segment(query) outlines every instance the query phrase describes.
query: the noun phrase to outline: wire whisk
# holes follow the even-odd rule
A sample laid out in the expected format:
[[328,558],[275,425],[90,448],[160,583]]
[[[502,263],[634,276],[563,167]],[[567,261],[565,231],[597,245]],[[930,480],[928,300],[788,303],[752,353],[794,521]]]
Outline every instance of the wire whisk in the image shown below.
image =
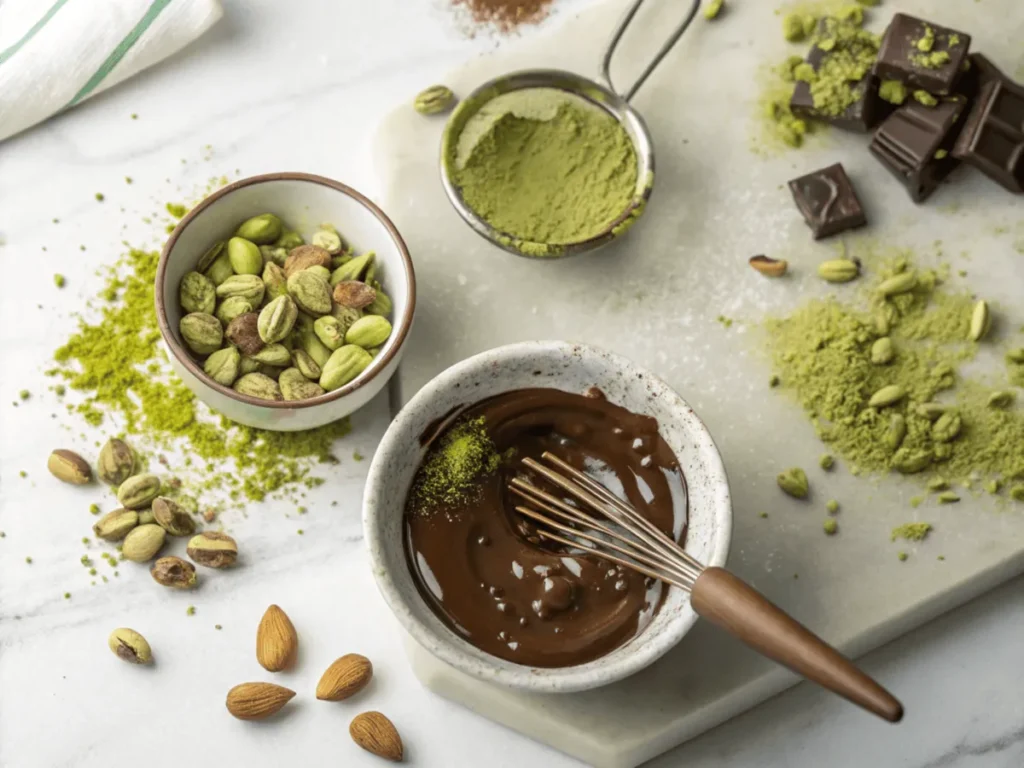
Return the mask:
[[721,567],[705,567],[674,540],[603,485],[547,451],[541,457],[550,467],[530,458],[522,459],[525,466],[579,503],[569,503],[519,476],[510,481],[510,490],[527,503],[516,506],[516,511],[538,524],[536,532],[539,537],[616,564],[689,592],[695,612],[738,638],[754,650],[890,722],[899,722],[904,708],[896,698],[837,651],[736,576]]

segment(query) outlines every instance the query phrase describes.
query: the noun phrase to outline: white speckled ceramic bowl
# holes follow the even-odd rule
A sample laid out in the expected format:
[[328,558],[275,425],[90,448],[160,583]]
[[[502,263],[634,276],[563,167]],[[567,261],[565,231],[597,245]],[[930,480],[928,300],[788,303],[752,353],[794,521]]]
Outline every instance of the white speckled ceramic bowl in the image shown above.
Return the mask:
[[660,433],[677,455],[689,487],[689,526],[684,549],[706,565],[724,566],[731,536],[732,513],[728,482],[721,458],[708,430],[686,402],[661,380],[622,357],[587,346],[555,341],[518,343],[485,352],[450,367],[421,389],[390,425],[371,464],[363,505],[364,525],[378,587],[399,621],[424,648],[458,670],[499,685],[538,692],[575,692],[616,682],[648,666],[680,641],[697,619],[687,593],[673,588],[650,624],[634,639],[598,660],[568,668],[533,668],[494,657],[469,644],[445,626],[421,597],[408,567],[403,544],[403,511],[406,495],[423,456],[420,437],[432,422],[458,407],[512,390],[541,386],[579,393],[594,385],[601,389],[609,400],[632,411],[657,418]]
[[[215,410],[240,423],[269,430],[290,431],[315,428],[345,417],[370,401],[396,371],[413,320],[416,296],[414,271],[409,253],[395,226],[379,208],[356,190],[328,178],[302,173],[275,173],[243,179],[223,188],[203,200],[181,220],[166,243],[158,265],[155,300],[158,322],[174,370],[197,396]],[[379,277],[394,306],[390,318],[394,330],[375,359],[355,380],[336,390],[308,400],[274,402],[243,395],[210,379],[185,347],[178,329],[182,314],[177,294],[181,280],[216,241],[228,239],[242,221],[267,211],[276,214],[288,225],[308,238],[321,223],[333,223],[358,252],[375,251]]]

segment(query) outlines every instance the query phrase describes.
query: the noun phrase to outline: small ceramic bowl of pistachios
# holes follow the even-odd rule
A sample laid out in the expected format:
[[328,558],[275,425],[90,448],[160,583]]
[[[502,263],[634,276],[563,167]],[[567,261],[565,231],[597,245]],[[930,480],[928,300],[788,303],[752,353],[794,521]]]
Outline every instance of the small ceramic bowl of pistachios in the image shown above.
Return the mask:
[[208,196],[182,219],[165,245],[158,266],[155,300],[159,326],[174,370],[201,400],[236,423],[279,431],[310,429],[335,421],[359,409],[379,392],[396,370],[413,320],[415,305],[415,277],[410,255],[395,226],[378,207],[356,190],[331,179],[303,173],[276,173],[242,179]]

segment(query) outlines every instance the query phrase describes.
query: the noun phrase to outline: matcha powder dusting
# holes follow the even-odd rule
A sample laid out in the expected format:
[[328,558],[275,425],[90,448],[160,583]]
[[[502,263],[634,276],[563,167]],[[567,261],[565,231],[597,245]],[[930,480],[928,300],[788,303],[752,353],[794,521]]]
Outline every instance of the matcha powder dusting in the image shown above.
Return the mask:
[[432,447],[415,478],[413,496],[418,512],[429,514],[435,510],[467,500],[475,481],[482,475],[496,471],[501,460],[486,429],[484,417],[458,422],[442,435],[436,445]]
[[91,323],[81,319],[77,330],[55,354],[58,366],[47,373],[60,378],[81,395],[76,404],[67,404],[68,411],[80,414],[89,424],[126,432],[135,449],[151,453],[165,450],[183,455],[185,466],[196,472],[196,483],[200,489],[221,491],[232,500],[261,500],[274,492],[289,493],[318,485],[323,481],[310,474],[314,462],[336,462],[331,452],[334,441],[350,431],[347,419],[311,431],[287,433],[270,432],[237,425],[213,413],[190,392],[171,370],[161,347],[154,306],[154,286],[159,253],[133,249],[109,269],[106,284],[90,308],[99,310],[99,317]]
[[630,208],[636,195],[638,164],[631,138],[613,116],[581,98],[558,90],[540,88],[509,93],[488,101],[466,120],[457,140],[450,144],[445,166],[467,205],[496,229],[517,240],[556,246],[587,240],[602,233]]

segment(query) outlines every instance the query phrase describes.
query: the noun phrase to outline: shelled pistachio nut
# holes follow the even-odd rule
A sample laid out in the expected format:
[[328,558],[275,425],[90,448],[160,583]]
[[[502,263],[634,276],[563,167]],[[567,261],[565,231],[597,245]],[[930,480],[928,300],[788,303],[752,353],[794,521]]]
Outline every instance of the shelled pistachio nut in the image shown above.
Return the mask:
[[367,349],[379,346],[385,342],[390,336],[392,331],[391,323],[384,317],[377,315],[368,315],[357,320],[348,330],[345,335],[345,344],[352,344]]
[[258,245],[263,245],[273,243],[281,236],[283,228],[281,220],[273,214],[265,213],[246,220],[240,225],[235,233],[237,237],[246,239]]
[[237,347],[242,354],[251,357],[263,348],[264,343],[259,333],[258,324],[258,313],[251,312],[236,317],[228,326],[224,334],[228,341]]
[[915,474],[922,471],[932,464],[933,456],[930,452],[922,450],[914,450],[907,448],[900,448],[893,457],[892,462],[892,467],[903,474]]
[[819,263],[818,272],[820,277],[828,282],[839,283],[843,283],[851,281],[858,277],[860,270],[857,263],[848,259],[835,259]]
[[268,261],[264,266],[262,277],[266,289],[265,294],[266,298],[271,301],[287,294],[286,277],[281,266],[276,263]]
[[318,316],[329,314],[332,307],[329,283],[317,275],[307,270],[303,270],[292,273],[287,280],[287,290],[299,308],[311,315]]
[[124,508],[137,510],[147,507],[159,494],[161,487],[161,482],[159,476],[152,474],[141,474],[129,478],[119,487],[117,497]]
[[326,365],[333,352],[322,343],[311,328],[308,329],[300,329],[298,335],[299,347],[309,355],[312,360],[322,369]]
[[137,664],[149,664],[152,660],[152,651],[148,642],[140,633],[128,628],[118,628],[111,633],[108,639],[108,646],[117,657],[127,662]]
[[196,266],[196,272],[205,273],[217,260],[221,256],[226,252],[226,241],[219,241],[209,248],[199,260]]
[[892,405],[902,400],[907,394],[906,389],[900,385],[888,385],[880,389],[873,394],[869,400],[868,405],[872,407],[880,408]]
[[95,536],[105,541],[118,541],[122,539],[139,524],[139,514],[135,511],[122,508],[108,513],[100,518],[92,527]]
[[196,568],[190,563],[176,556],[165,556],[156,560],[150,569],[151,577],[161,585],[177,589],[190,589],[196,586],[197,582]]
[[187,313],[199,312],[200,313],[213,314],[216,302],[216,287],[211,280],[198,272],[193,271],[186,274],[181,281],[179,288],[179,300],[183,310]]
[[986,301],[981,300],[976,303],[973,310],[970,322],[968,338],[973,341],[979,341],[986,336],[990,329],[992,320],[989,306]]
[[288,295],[281,295],[271,301],[260,311],[257,324],[259,336],[265,343],[270,344],[282,341],[293,329],[298,313],[298,309],[293,299]]
[[362,255],[355,257],[333,270],[330,280],[332,288],[341,282],[351,280],[359,280],[373,263],[375,259],[375,252],[371,251]]
[[878,292],[884,297],[889,297],[910,292],[917,288],[918,280],[916,274],[912,272],[904,272],[884,280],[878,287]]
[[233,386],[234,390],[242,394],[269,401],[278,401],[283,399],[279,386],[274,379],[262,373],[247,373],[237,380]]
[[443,85],[435,85],[422,90],[415,98],[413,104],[415,110],[424,115],[433,115],[447,111],[454,103],[454,95],[451,89]]
[[870,354],[872,363],[878,365],[884,365],[890,363],[893,359],[895,354],[892,342],[889,337],[883,337],[878,339],[873,343]]
[[322,371],[321,367],[304,349],[294,349],[292,355],[294,364],[304,377],[312,381],[318,381]]
[[202,271],[205,276],[217,287],[234,275],[228,255],[225,242],[220,244],[222,247],[217,258],[213,261],[209,267]]
[[373,303],[376,298],[377,292],[370,286],[360,281],[354,280],[347,280],[336,283],[333,288],[332,297],[336,304],[355,310],[359,310]]
[[257,244],[247,239],[237,236],[231,238],[228,242],[228,254],[234,272],[238,275],[260,275],[263,268],[263,257]]
[[943,415],[949,409],[946,405],[936,402],[926,402],[918,405],[915,410],[918,415],[933,422]]
[[291,230],[284,230],[274,243],[275,246],[291,250],[304,244],[304,239],[298,232]]
[[906,420],[904,416],[900,414],[894,414],[890,420],[889,426],[884,437],[885,442],[890,451],[895,452],[899,449],[906,435],[907,429]]
[[309,399],[324,394],[324,389],[314,382],[310,380],[297,368],[289,368],[281,372],[278,382],[284,401],[295,401]]
[[136,527],[128,533],[122,546],[122,554],[128,560],[135,562],[146,562],[154,558],[165,542],[166,532],[161,526],[154,524],[145,524]]
[[339,253],[343,250],[343,243],[339,234],[335,231],[331,229],[321,229],[313,233],[311,240],[312,244],[325,250],[333,256]]
[[241,355],[238,349],[232,345],[211,354],[204,363],[203,367],[205,373],[218,383],[224,386],[231,386],[238,376],[241,359]]
[[180,321],[179,328],[184,341],[191,350],[198,355],[210,354],[220,348],[223,342],[224,330],[215,316],[204,313],[195,312],[184,316]]
[[936,442],[947,443],[955,439],[959,434],[962,427],[962,419],[960,415],[954,411],[946,411],[936,420],[932,426],[932,437]]
[[393,307],[392,299],[384,292],[379,282],[374,281],[373,286],[376,292],[376,296],[373,302],[363,310],[368,314],[384,316],[390,315]]
[[195,522],[186,509],[175,500],[163,496],[159,496],[152,501],[152,510],[156,523],[173,536],[186,536],[195,533]]
[[283,270],[287,278],[298,272],[314,266],[322,266],[329,269],[331,262],[331,256],[329,252],[317,245],[300,245],[290,251],[284,265]]
[[81,485],[88,484],[92,478],[92,470],[87,461],[78,454],[72,451],[64,449],[57,449],[51,452],[47,462],[47,468],[53,476],[62,481],[70,484]]
[[254,308],[248,300],[240,296],[233,296],[221,301],[214,312],[214,316],[226,327],[236,318],[244,314],[252,312]]
[[265,365],[276,367],[285,367],[290,365],[291,361],[291,353],[282,343],[268,344],[251,358]]
[[314,332],[319,340],[329,349],[333,351],[344,345],[346,332],[346,326],[334,316],[330,315],[326,315],[317,319],[314,324]]
[[230,536],[221,532],[211,531],[206,531],[191,538],[188,543],[186,551],[189,557],[195,562],[206,567],[215,568],[228,568],[236,563],[238,551],[236,541]]
[[354,345],[346,345],[333,352],[323,369],[319,382],[320,386],[327,391],[333,391],[352,381],[371,363],[372,359],[365,349]]
[[1012,390],[1002,390],[991,393],[987,401],[988,407],[992,408],[1001,409],[1009,407],[1015,401],[1016,395]]
[[139,525],[155,524],[156,522],[155,517],[151,508],[144,509],[138,510],[138,516]]
[[255,274],[245,274],[241,275],[232,275],[219,284],[216,289],[217,296],[222,299],[234,296],[239,296],[248,300],[253,307],[259,306],[262,302],[265,292],[265,287],[261,278]]

